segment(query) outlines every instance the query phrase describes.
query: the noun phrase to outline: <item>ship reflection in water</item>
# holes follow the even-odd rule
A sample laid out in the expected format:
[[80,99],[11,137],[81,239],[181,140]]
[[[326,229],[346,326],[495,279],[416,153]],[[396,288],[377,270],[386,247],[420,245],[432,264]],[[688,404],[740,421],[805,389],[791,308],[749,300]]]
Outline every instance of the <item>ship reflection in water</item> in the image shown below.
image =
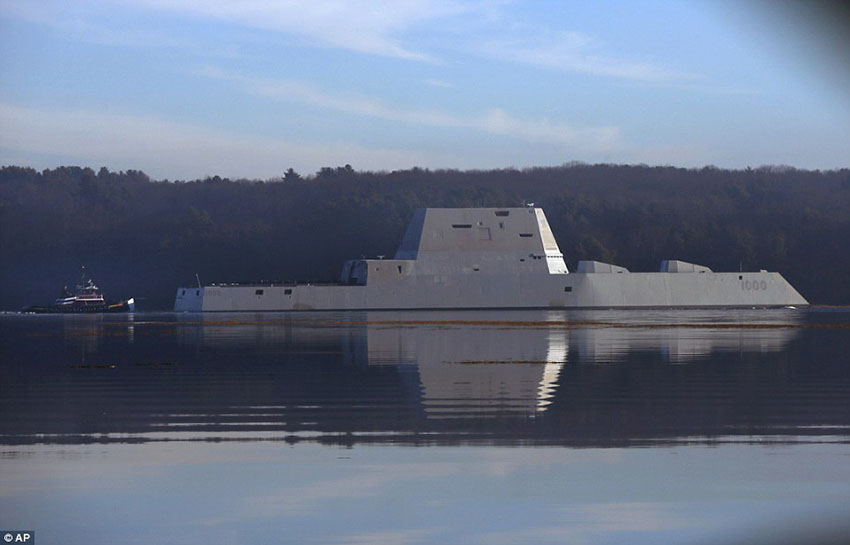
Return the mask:
[[775,438],[814,436],[850,425],[850,381],[840,362],[847,350],[847,332],[832,314],[786,310],[745,311],[622,311],[414,312],[215,314],[41,317],[4,316],[3,340],[8,355],[3,374],[28,387],[4,394],[3,441],[15,443],[37,441],[254,440],[312,441],[345,444],[361,442],[424,443],[476,442],[604,445],[623,442],[674,441],[767,434]]
[[137,542],[214,543],[590,543],[613,544],[700,543],[847,543],[850,467],[847,462],[850,421],[850,314],[845,310],[809,310],[585,312],[391,312],[260,314],[0,315],[0,511],[9,527],[34,529],[40,543],[97,544]]
[[371,327],[366,328],[369,365],[405,363],[417,365],[422,388],[422,403],[429,417],[456,417],[468,415],[528,415],[545,410],[554,398],[563,366],[568,363],[611,363],[627,360],[630,353],[643,352],[655,355],[660,362],[681,363],[719,351],[762,353],[781,350],[796,333],[794,314],[781,315],[758,335],[745,334],[739,329],[721,329],[709,327],[691,327],[687,324],[631,323],[622,321],[629,313],[607,315],[601,312],[569,313],[552,312],[541,316],[542,321],[510,321],[496,315],[476,321],[442,324],[438,319],[428,322],[427,317],[412,316],[427,323],[418,327],[395,328]]

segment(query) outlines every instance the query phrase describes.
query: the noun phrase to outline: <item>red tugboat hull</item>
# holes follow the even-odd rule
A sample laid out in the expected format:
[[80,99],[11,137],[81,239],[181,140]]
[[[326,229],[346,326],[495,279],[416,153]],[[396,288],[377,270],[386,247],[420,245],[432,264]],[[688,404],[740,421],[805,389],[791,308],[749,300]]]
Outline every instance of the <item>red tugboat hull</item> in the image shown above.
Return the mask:
[[103,304],[71,305],[63,305],[33,306],[24,308],[22,312],[35,313],[71,314],[86,313],[110,313],[131,312],[135,312],[135,302],[133,297],[129,299]]

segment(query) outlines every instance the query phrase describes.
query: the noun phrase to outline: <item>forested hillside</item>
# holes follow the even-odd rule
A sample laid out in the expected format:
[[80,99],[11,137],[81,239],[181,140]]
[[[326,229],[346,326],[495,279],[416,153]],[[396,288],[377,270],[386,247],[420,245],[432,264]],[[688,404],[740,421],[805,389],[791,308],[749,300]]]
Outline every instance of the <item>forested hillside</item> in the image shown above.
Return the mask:
[[73,283],[83,263],[109,297],[137,296],[140,309],[170,309],[177,285],[194,285],[196,272],[204,283],[270,280],[334,280],[344,258],[393,254],[413,210],[418,207],[517,206],[529,201],[544,208],[570,268],[581,258],[613,262],[635,271],[657,270],[660,259],[673,258],[697,262],[718,270],[778,270],[813,303],[850,304],[850,170],[810,171],[775,167],[741,170],[570,164],[563,167],[469,171],[411,169],[391,172],[357,172],[348,165],[302,176],[290,170],[279,179],[263,181],[211,178],[195,181],[153,181],[140,171],[114,172],[72,166],[42,171],[11,166],[0,169],[0,258],[2,262],[0,308],[8,310],[50,301],[64,285]]

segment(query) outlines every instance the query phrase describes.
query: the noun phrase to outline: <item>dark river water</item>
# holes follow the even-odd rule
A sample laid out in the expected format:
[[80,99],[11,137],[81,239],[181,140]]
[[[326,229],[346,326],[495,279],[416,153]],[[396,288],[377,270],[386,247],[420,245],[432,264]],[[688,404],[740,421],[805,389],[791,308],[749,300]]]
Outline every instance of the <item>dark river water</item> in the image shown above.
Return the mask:
[[81,316],[0,315],[0,530],[32,530],[37,543],[331,543],[358,544],[473,543],[850,543],[850,308],[821,310],[393,312],[218,314],[149,313]]

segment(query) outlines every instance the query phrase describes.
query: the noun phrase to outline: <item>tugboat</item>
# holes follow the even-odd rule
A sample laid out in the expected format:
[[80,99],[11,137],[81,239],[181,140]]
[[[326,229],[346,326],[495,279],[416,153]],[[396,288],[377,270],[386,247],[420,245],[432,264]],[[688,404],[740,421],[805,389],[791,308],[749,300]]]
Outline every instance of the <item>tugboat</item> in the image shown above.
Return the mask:
[[115,301],[106,301],[103,294],[95,284],[92,279],[87,277],[84,265],[83,265],[80,279],[74,292],[70,291],[66,285],[62,293],[50,306],[33,306],[25,308],[23,312],[42,313],[92,313],[115,312],[133,312],[135,308],[134,298]]

